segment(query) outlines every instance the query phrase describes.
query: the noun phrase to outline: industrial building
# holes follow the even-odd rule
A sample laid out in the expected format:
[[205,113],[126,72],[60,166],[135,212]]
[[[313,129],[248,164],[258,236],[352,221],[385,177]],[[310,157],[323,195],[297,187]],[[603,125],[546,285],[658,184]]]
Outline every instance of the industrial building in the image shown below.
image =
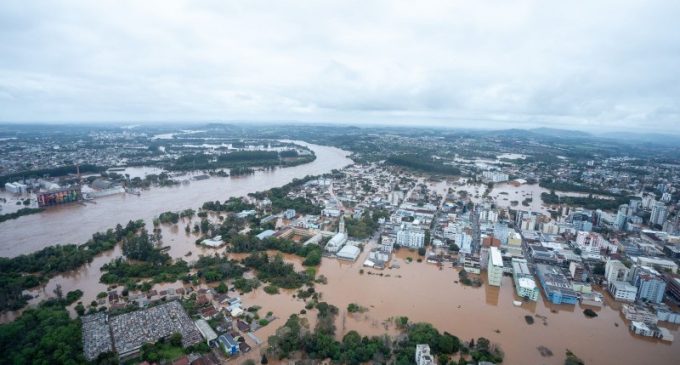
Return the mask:
[[82,195],[80,186],[74,186],[76,187],[63,188],[40,193],[37,195],[37,199],[39,207],[44,207],[65,204],[75,202],[82,200]]
[[545,294],[549,301],[555,304],[576,304],[578,301],[578,295],[572,288],[572,286],[567,277],[559,271],[556,267],[542,264],[537,264],[537,273]]

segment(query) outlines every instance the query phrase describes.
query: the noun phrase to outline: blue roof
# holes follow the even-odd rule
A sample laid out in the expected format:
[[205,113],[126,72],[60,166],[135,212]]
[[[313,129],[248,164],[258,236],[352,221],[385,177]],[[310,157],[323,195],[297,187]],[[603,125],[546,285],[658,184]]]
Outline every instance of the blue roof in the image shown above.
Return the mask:
[[228,347],[232,347],[234,346],[238,347],[238,343],[231,335],[227,334],[223,334],[218,338],[221,343]]

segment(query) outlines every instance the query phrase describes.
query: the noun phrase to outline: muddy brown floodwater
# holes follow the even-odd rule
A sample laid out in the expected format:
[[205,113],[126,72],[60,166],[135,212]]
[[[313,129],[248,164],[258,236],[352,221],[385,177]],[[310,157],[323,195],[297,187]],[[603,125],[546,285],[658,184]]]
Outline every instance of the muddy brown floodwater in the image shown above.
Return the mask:
[[[557,306],[546,302],[545,298],[516,307],[511,302],[522,299],[515,295],[511,278],[504,276],[501,288],[490,287],[472,288],[457,284],[458,272],[449,265],[440,270],[437,266],[418,262],[407,263],[406,256],[417,258],[417,254],[403,249],[395,255],[401,268],[379,271],[366,269],[360,274],[367,250],[354,263],[324,258],[317,272],[327,277],[328,285],[316,285],[324,300],[341,309],[336,324],[339,337],[352,329],[366,335],[394,334],[397,330],[388,319],[406,315],[411,321],[431,323],[441,331],[447,331],[468,342],[471,338],[485,337],[500,345],[505,353],[505,364],[563,364],[565,349],[570,349],[588,364],[678,364],[680,357],[680,340],[674,344],[632,336],[611,297],[605,307],[597,309],[598,317],[590,319],[585,317],[580,306]],[[340,168],[349,163],[345,152],[334,148],[310,145],[317,155],[317,160],[310,164],[237,178],[216,178],[179,187],[146,191],[140,196],[119,196],[100,199],[96,205],[65,207],[3,223],[0,227],[0,256],[13,256],[33,251],[52,244],[68,242],[82,243],[93,233],[140,217],[148,222],[162,211],[196,207],[208,200],[221,200],[285,184],[296,177],[327,172],[334,168]],[[107,287],[99,282],[101,266],[122,254],[119,247],[95,258],[92,262],[78,270],[55,277],[43,287],[30,292],[37,296],[32,305],[51,295],[58,283],[64,292],[79,289],[84,291],[83,302],[88,303]],[[277,295],[265,294],[261,288],[242,296],[245,306],[259,305],[261,316],[271,310],[278,319],[255,333],[263,342],[294,313],[298,313],[304,308],[305,302],[293,297],[295,291],[283,291]],[[175,226],[167,225],[162,226],[163,244],[170,246],[169,255],[192,262],[199,256],[225,252],[224,248],[215,250],[194,245],[197,235],[185,233],[183,228],[188,221],[184,220]],[[356,303],[369,309],[364,314],[348,314],[346,310],[349,303]],[[293,255],[284,255],[285,260],[292,263],[300,271],[302,259]],[[551,357],[541,357],[538,346],[545,346],[555,354]],[[16,317],[15,313],[2,313],[0,321],[5,322]],[[679,339],[678,327],[661,323]],[[155,289],[180,287],[181,283],[156,285]],[[258,359],[261,348],[256,347],[247,357]],[[533,325],[527,325],[525,315],[537,316]],[[315,312],[306,316],[313,326]],[[230,254],[235,259],[245,255]]]
[[[458,271],[447,265],[441,271],[437,266],[416,261],[417,253],[402,249],[396,256],[401,268],[381,271],[364,269],[364,274],[359,274],[366,252],[354,263],[324,258],[318,272],[328,278],[328,284],[315,286],[322,295],[321,300],[335,305],[341,310],[336,322],[338,340],[348,331],[355,330],[364,335],[396,334],[397,330],[389,319],[399,316],[407,316],[413,322],[429,322],[441,331],[447,331],[468,342],[471,338],[485,337],[500,345],[505,353],[504,364],[563,364],[566,350],[571,350],[589,364],[677,364],[680,356],[680,345],[634,336],[630,333],[616,303],[607,296],[607,306],[593,309],[599,314],[596,318],[586,318],[582,312],[585,307],[549,304],[543,296],[538,302],[525,303],[516,308],[511,302],[523,299],[515,295],[511,277],[504,277],[501,288],[485,286],[474,288],[455,283],[458,279]],[[272,311],[278,319],[255,333],[260,339],[265,340],[284,324],[289,315],[300,312],[304,307],[304,301],[293,298],[294,291],[283,291],[278,295],[265,294],[261,288],[241,297],[246,304],[262,306],[261,314]],[[364,314],[349,314],[346,309],[350,303],[356,303],[369,309]],[[553,352],[552,357],[542,357],[538,346],[545,346]],[[286,260],[299,266],[302,259],[291,255],[285,255]],[[259,359],[261,349],[255,348],[247,358]],[[676,339],[679,334],[678,326],[660,324],[672,330]],[[526,315],[535,316],[535,322],[530,326],[525,320]],[[307,317],[313,328],[315,313],[309,313]],[[408,256],[415,258],[412,263],[405,262]]]
[[340,169],[350,164],[347,151],[332,147],[315,145],[295,140],[295,143],[309,147],[318,157],[311,163],[268,171],[259,171],[252,175],[222,178],[214,177],[206,180],[194,181],[187,185],[163,188],[153,188],[142,192],[141,196],[122,194],[97,199],[95,204],[80,205],[76,204],[51,208],[42,213],[25,216],[0,224],[0,257],[12,257],[35,251],[54,244],[75,243],[84,243],[93,233],[115,227],[119,223],[125,225],[129,220],[143,219],[149,224],[153,218],[165,211],[176,211],[188,208],[196,208],[206,201],[225,200],[234,196],[244,196],[250,193],[281,186],[290,182],[295,178],[302,178],[307,175],[317,175],[329,172],[334,169]]

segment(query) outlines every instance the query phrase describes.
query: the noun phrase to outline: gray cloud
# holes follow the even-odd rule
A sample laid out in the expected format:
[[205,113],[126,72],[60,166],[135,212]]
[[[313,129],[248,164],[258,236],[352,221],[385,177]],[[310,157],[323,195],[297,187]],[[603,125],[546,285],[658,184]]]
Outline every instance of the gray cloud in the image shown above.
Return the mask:
[[680,36],[676,23],[680,2],[660,0],[634,1],[445,1],[423,2],[398,1],[286,2],[257,1],[237,2],[209,1],[4,1],[0,3],[0,121],[56,121],[263,120],[338,121],[492,127],[539,126],[592,129],[650,130],[680,132]]

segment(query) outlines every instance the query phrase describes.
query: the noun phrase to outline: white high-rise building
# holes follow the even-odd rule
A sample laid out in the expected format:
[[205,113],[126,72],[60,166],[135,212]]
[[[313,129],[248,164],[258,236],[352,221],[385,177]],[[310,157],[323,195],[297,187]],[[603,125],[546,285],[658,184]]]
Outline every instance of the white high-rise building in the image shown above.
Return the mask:
[[605,276],[608,282],[620,281],[624,282],[629,280],[629,273],[630,271],[621,261],[617,260],[608,260],[605,266]]
[[490,248],[488,264],[487,270],[488,278],[488,284],[495,286],[501,286],[502,281],[503,269],[503,263],[501,254],[500,250],[496,247],[492,246]]
[[396,243],[403,247],[417,248],[424,247],[425,241],[425,232],[422,230],[402,225],[401,229],[397,233]]
[[611,253],[616,253],[618,249],[617,245],[612,244],[599,234],[598,233],[581,231],[577,233],[576,243],[578,248],[585,252],[594,253],[599,253],[603,249],[609,249]]
[[614,225],[617,230],[621,230],[625,229],[625,225],[627,220],[628,210],[628,205],[624,204],[619,206],[619,208]]
[[668,211],[667,207],[661,202],[657,202],[652,208],[650,219],[650,224],[663,225],[667,217]]

